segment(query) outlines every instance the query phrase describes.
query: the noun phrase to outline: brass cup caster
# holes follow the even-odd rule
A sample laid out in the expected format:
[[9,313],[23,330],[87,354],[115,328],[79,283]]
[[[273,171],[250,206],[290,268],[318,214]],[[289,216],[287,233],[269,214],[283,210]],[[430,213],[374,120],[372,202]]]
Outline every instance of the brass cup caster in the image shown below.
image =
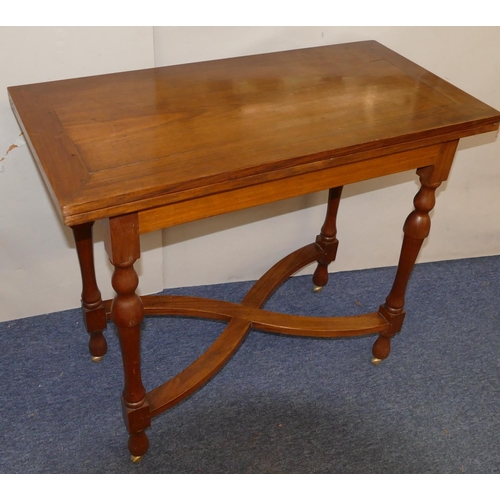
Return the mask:
[[134,463],[138,463],[142,460],[142,456],[137,456],[131,455],[131,461]]
[[372,364],[375,365],[379,365],[382,361],[383,360],[375,357],[373,357],[371,361]]
[[92,361],[96,363],[100,362],[103,358],[103,356],[92,356]]
[[314,293],[318,293],[322,290],[323,286],[321,286],[313,285],[313,291]]

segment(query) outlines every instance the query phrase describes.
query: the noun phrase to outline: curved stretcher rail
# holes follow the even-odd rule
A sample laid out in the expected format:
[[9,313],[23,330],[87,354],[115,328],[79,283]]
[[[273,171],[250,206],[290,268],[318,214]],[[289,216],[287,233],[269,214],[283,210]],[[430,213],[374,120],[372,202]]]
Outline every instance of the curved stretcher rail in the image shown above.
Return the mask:
[[377,313],[372,313],[359,316],[336,318],[321,318],[296,316],[261,310],[260,308],[278,287],[295,272],[317,259],[323,251],[315,244],[310,244],[290,254],[275,265],[255,283],[240,304],[216,300],[192,297],[152,296],[142,297],[145,315],[176,315],[209,318],[229,321],[228,325],[214,343],[195,361],[185,369],[168,381],[147,393],[151,417],[156,415],[173,406],[202,386],[222,368],[240,346],[251,328],[259,329],[270,332],[293,335],[323,337],[345,337],[380,332],[387,328],[388,322]]

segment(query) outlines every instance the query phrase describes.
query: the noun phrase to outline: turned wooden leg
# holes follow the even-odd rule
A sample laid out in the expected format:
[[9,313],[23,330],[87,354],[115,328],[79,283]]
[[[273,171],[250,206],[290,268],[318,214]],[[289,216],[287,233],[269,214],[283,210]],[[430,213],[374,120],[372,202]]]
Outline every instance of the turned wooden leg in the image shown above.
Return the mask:
[[343,187],[341,186],[329,190],[329,194],[326,217],[320,233],[316,239],[316,243],[321,249],[324,252],[318,260],[318,265],[313,275],[313,291],[318,292],[328,283],[328,265],[335,260],[339,242],[336,237],[337,231],[336,222],[339,204]]
[[372,349],[373,356],[372,363],[377,364],[390,355],[390,339],[401,330],[405,314],[404,308],[406,290],[409,279],[420,249],[424,240],[429,235],[431,223],[429,213],[435,205],[435,191],[442,181],[433,181],[433,167],[425,167],[417,170],[421,183],[421,187],[414,199],[414,205],[415,209],[407,218],[403,228],[404,236],[400,258],[393,286],[384,304],[380,307],[379,312],[390,324],[388,330],[380,334]]
[[102,301],[100,291],[97,285],[95,273],[93,247],[92,232],[93,222],[90,222],[72,227],[81,271],[82,281],[82,292],[81,299],[84,321],[87,331],[90,335],[89,344],[89,350],[93,361],[100,361],[107,351],[107,344],[103,332],[107,325],[106,314]]
[[144,314],[142,301],[136,293],[136,289],[138,285],[138,277],[133,265],[140,255],[140,248],[138,228],[138,219],[135,213],[110,219],[107,229],[106,246],[111,262],[115,268],[112,279],[112,284],[116,294],[111,307],[111,317],[117,328],[122,354],[124,374],[124,387],[122,401],[124,419],[129,433],[129,440],[128,445],[133,461],[137,461],[147,452],[149,444],[145,429],[150,426],[150,411],[141,377],[140,354],[140,327]]

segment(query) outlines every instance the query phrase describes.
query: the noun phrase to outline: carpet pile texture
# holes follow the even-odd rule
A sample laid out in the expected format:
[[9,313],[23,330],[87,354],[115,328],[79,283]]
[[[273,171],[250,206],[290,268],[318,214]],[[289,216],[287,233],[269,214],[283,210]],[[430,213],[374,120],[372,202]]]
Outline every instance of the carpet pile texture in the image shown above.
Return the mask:
[[[315,339],[287,337],[252,331],[238,352],[217,376],[188,399],[154,419],[149,430],[150,450],[139,464],[131,464],[126,444],[127,435],[121,414],[122,371],[119,346],[113,325],[107,329],[108,353],[101,363],[92,363],[87,350],[87,338],[79,309],[0,323],[1,380],[0,413],[0,473],[193,474],[409,473],[493,474],[500,473],[500,256],[416,265],[408,288],[405,321],[402,332],[393,340],[391,356],[377,367],[370,364],[373,336],[351,339]],[[390,289],[396,268],[330,273],[330,283],[318,294],[312,293],[310,276],[291,277],[266,304],[266,309],[301,315],[322,316],[360,314],[377,310]],[[200,355],[224,328],[224,323],[197,319],[152,317],[145,320],[142,338],[143,381],[147,391],[168,380]],[[171,290],[167,293],[208,297],[239,302],[253,283],[246,282]]]

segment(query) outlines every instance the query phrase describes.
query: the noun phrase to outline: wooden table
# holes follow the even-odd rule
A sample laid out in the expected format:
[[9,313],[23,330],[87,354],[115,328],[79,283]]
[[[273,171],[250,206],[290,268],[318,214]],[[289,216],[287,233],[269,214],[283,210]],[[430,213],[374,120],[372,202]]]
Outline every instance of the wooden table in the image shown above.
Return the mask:
[[[291,335],[322,337],[338,337],[379,334],[373,346],[374,364],[389,356],[391,339],[403,325],[405,289],[422,242],[429,233],[435,190],[448,176],[459,138],[499,129],[500,113],[376,42],[368,41],[20,86],[8,88],[12,106],[38,166],[65,224],[73,228],[83,281],[82,303],[92,359],[100,360],[107,350],[103,331],[109,318],[116,324],[122,352],[124,375],[123,410],[129,436],[129,449],[135,462],[148,450],[147,429],[152,418],[185,398],[212,377],[240,346],[250,328]],[[190,297],[152,296],[140,298],[136,293],[138,278],[133,265],[140,255],[140,234],[220,214],[327,189],[329,193],[326,218],[317,240],[284,258],[255,283],[241,304]],[[261,310],[266,300],[289,276],[312,261],[318,264],[312,280],[317,291],[328,282],[327,266],[336,258],[336,216],[343,185],[415,168],[422,184],[414,200],[415,209],[406,219],[400,260],[392,289],[378,311],[354,317],[320,318],[293,316]],[[140,326],[144,315],[170,314],[227,320],[228,326],[208,350],[190,366],[164,384],[147,392],[140,378]],[[92,243],[92,224],[101,219],[106,222],[106,248],[115,270],[111,281],[117,297],[103,303],[95,278]]]

